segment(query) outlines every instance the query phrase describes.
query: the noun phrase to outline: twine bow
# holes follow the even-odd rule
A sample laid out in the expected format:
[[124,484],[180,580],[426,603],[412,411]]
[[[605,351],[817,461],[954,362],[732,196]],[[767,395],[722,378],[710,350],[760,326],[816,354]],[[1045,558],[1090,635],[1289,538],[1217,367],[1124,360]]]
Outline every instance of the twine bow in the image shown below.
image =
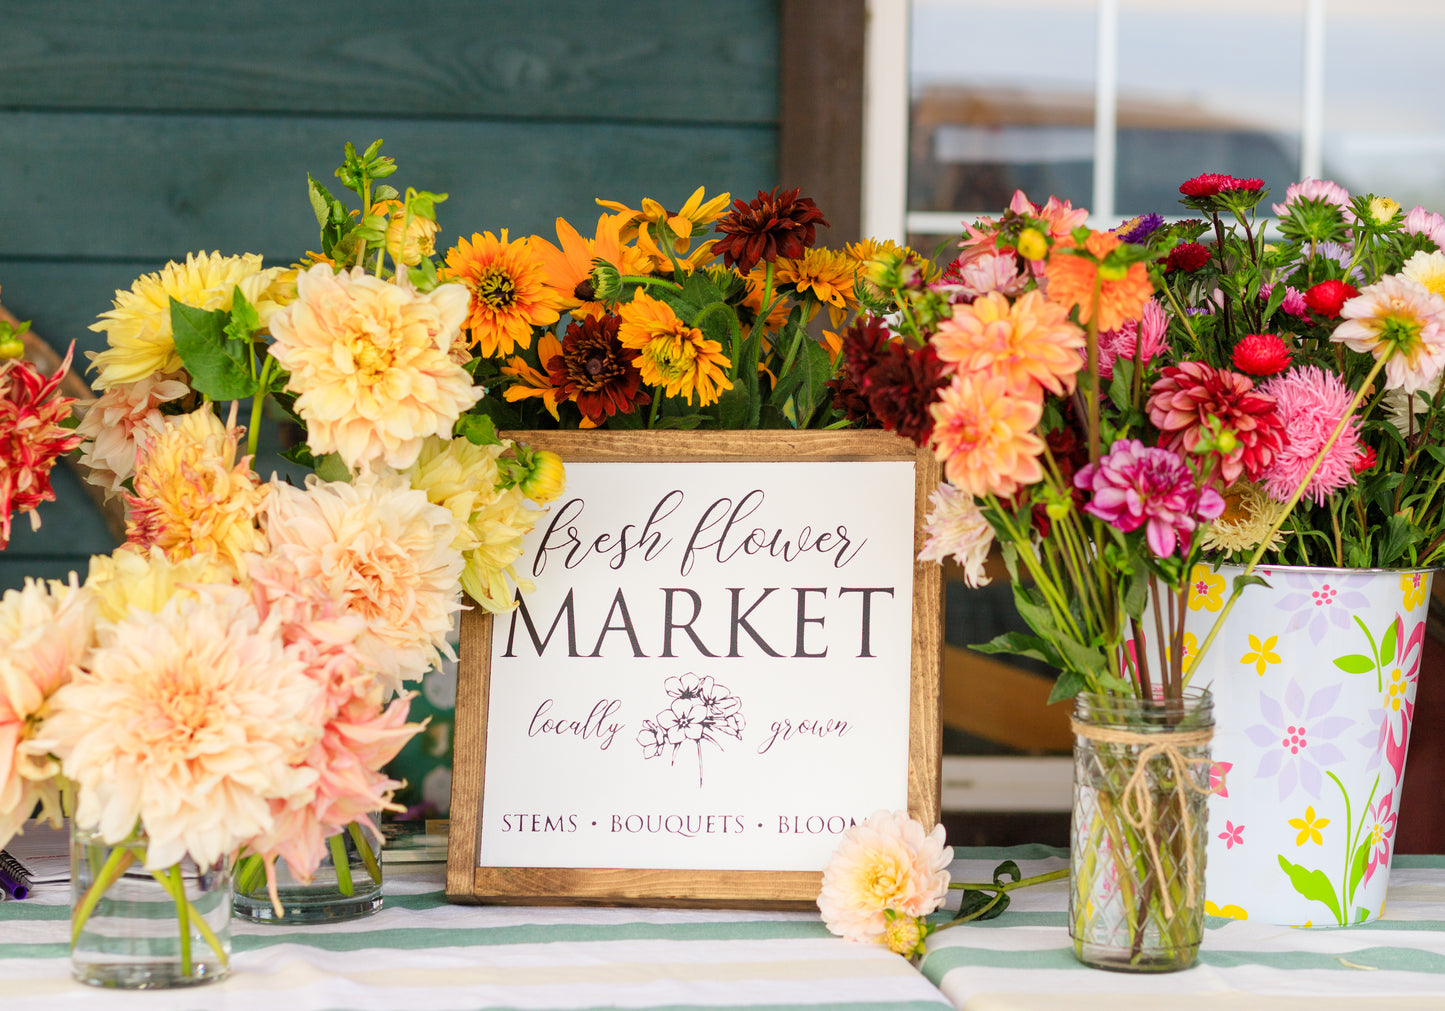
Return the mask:
[[[1213,738],[1213,728],[1159,733],[1143,733],[1115,728],[1087,725],[1071,719],[1073,734],[1095,742],[1141,747],[1134,770],[1123,788],[1121,805],[1125,819],[1144,837],[1156,879],[1160,884],[1165,916],[1174,916],[1174,910],[1164,876],[1157,838],[1155,801],[1148,780],[1148,763],[1158,757],[1165,758],[1173,771],[1176,785],[1171,793],[1179,808],[1181,827],[1187,839],[1193,832],[1193,820],[1187,800],[1187,790],[1204,795],[1218,793],[1218,788],[1197,786],[1189,773],[1193,767],[1212,764],[1211,758],[1185,758],[1180,749],[1207,745]],[[1198,899],[1198,878],[1193,846],[1185,845],[1185,907],[1193,909]]]

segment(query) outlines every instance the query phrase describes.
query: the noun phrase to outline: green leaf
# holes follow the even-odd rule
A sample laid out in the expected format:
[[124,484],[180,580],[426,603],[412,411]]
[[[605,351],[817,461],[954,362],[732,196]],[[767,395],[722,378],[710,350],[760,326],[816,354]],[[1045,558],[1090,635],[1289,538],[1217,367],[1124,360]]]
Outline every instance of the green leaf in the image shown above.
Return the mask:
[[1080,692],[1085,690],[1088,686],[1087,681],[1082,674],[1071,670],[1063,670],[1055,682],[1047,700],[1048,704],[1072,699]]
[[233,303],[229,318],[224,327],[224,333],[230,340],[242,342],[247,348],[247,357],[249,357],[249,349],[255,334],[261,328],[258,314],[238,285],[233,291]]
[[469,413],[461,416],[454,427],[454,435],[462,437],[477,446],[493,446],[501,444],[493,419],[488,416]]
[[994,894],[979,889],[968,889],[963,892],[959,910],[952,919],[956,920],[972,918],[972,922],[980,922],[998,917],[1007,909],[1011,897],[1006,893],[998,893],[998,901],[987,912],[979,913],[994,901]]
[[331,194],[308,173],[308,198],[319,226],[325,228],[331,216],[331,206],[335,201]]
[[1355,674],[1362,674],[1374,672],[1376,668],[1375,661],[1370,657],[1362,654],[1353,654],[1334,659],[1334,665],[1346,673]]
[[323,481],[331,482],[336,481],[350,481],[352,475],[347,467],[338,454],[330,453],[316,459],[315,470],[318,477]]
[[1399,621],[1392,620],[1387,631],[1384,635],[1379,648],[1380,654],[1379,658],[1381,667],[1391,662],[1395,656],[1399,626]]
[[1018,882],[1022,879],[1021,871],[1016,862],[1012,860],[1005,860],[994,869],[993,880],[995,884],[1001,886]]
[[1269,588],[1270,584],[1263,578],[1254,574],[1240,574],[1234,578],[1232,585],[1232,592],[1240,595],[1247,586],[1256,585]]
[[699,428],[707,419],[703,415],[693,414],[691,415],[669,416],[658,418],[654,426],[655,429],[689,430]]
[[257,381],[251,374],[247,359],[250,353],[249,345],[225,339],[227,314],[221,310],[207,311],[186,306],[172,298],[170,304],[173,336],[177,351],[191,376],[193,388],[214,401],[238,400],[252,396],[257,391]]
[[969,645],[969,648],[985,654],[1001,654],[1027,657],[1045,662],[1056,668],[1062,667],[1063,663],[1057,652],[1047,640],[1019,632],[1012,631],[1003,633],[986,643]]
[[[705,307],[704,312],[710,311],[714,303],[724,303],[724,293],[702,272],[695,272],[688,275],[682,285],[682,297],[692,304]],[[693,321],[687,321],[693,326],[703,329],[700,323]],[[734,315],[734,324],[737,320],[732,309],[724,305],[730,315]]]
[[802,377],[795,400],[797,408],[796,421],[798,427],[805,427],[826,394],[826,384],[833,376],[833,365],[826,349],[804,334],[799,352],[790,370]]
[[1296,891],[1307,899],[1324,903],[1331,911],[1337,923],[1344,924],[1339,902],[1327,875],[1319,870],[1310,870],[1290,862],[1282,855],[1278,855],[1278,862],[1289,878]]
[[732,389],[724,391],[720,396],[715,406],[715,413],[719,429],[745,429],[750,412],[749,396],[746,389],[739,385]]
[[1346,905],[1352,900],[1359,883],[1363,878],[1367,870],[1370,851],[1373,843],[1373,836],[1367,836],[1357,848],[1351,862],[1347,894]]

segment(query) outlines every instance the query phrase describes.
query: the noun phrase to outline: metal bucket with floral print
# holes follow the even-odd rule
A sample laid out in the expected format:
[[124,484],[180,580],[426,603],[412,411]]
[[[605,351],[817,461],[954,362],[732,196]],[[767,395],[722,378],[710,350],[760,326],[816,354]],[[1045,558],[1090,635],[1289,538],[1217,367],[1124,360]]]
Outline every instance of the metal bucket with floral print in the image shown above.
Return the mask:
[[[1270,585],[1246,587],[1203,660],[1190,671],[1192,685],[1212,690],[1215,719],[1212,779],[1219,792],[1210,801],[1206,885],[1207,913],[1292,926],[1346,926],[1379,918],[1384,904],[1430,594],[1431,572],[1275,567],[1256,570]],[[1191,576],[1185,652],[1193,652],[1209,632],[1241,568],[1196,566]]]

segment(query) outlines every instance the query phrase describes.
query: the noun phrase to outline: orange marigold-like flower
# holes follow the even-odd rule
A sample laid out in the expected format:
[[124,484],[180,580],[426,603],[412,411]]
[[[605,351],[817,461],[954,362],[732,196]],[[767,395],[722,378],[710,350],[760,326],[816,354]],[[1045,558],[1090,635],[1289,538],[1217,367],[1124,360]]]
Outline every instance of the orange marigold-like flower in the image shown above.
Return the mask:
[[792,284],[800,294],[809,293],[828,306],[831,326],[840,327],[846,319],[848,311],[857,305],[854,287],[857,262],[845,252],[811,247],[799,259],[781,258],[775,263],[775,285]]
[[1004,497],[1013,495],[1019,488],[1039,481],[1043,474],[1038,460],[1045,443],[1032,430],[1042,417],[1042,400],[1009,395],[1006,377],[993,374],[957,374],[930,409],[935,421],[931,439],[936,457],[943,462],[948,481],[967,494],[975,496],[993,495]]
[[471,294],[468,316],[463,326],[481,357],[510,355],[516,347],[527,348],[531,343],[532,328],[557,322],[566,297],[551,286],[542,256],[527,237],[509,242],[507,229],[502,229],[500,239],[493,232],[474,233],[470,242],[459,238],[456,246],[446,251],[442,278],[463,283]]
[[1095,286],[1099,286],[1096,324],[1100,331],[1118,329],[1126,320],[1138,320],[1144,303],[1153,293],[1146,266],[1138,262],[1122,267],[1101,262],[1121,243],[1119,237],[1110,233],[1091,231],[1082,252],[1061,243],[1049,259],[1046,267],[1048,299],[1070,309],[1078,307],[1080,324],[1088,324],[1095,315]]
[[956,363],[958,372],[996,372],[1006,378],[1010,394],[1026,396],[1040,386],[1060,396],[1073,391],[1075,375],[1084,363],[1079,351],[1086,343],[1083,331],[1067,319],[1067,308],[1044,299],[1039,291],[1030,291],[1013,303],[997,291],[985,294],[972,303],[954,305],[952,317],[942,320],[932,340],[941,360]]
[[618,329],[618,338],[623,347],[641,352],[636,362],[645,383],[662,389],[667,396],[681,396],[690,401],[694,392],[698,394],[699,406],[706,406],[717,401],[721,391],[731,389],[733,384],[724,371],[731,365],[719,342],[706,339],[700,330],[684,324],[667,304],[639,290],[629,302],[619,305],[617,311],[622,321]]

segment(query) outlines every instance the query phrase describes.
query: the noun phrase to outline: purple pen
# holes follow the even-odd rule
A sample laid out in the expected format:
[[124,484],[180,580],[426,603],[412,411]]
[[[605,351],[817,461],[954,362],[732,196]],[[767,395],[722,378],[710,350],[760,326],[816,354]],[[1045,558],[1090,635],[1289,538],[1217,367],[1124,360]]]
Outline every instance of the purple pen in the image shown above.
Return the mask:
[[18,900],[23,899],[31,892],[32,884],[29,873],[20,861],[7,851],[0,850],[0,887],[8,897]]

